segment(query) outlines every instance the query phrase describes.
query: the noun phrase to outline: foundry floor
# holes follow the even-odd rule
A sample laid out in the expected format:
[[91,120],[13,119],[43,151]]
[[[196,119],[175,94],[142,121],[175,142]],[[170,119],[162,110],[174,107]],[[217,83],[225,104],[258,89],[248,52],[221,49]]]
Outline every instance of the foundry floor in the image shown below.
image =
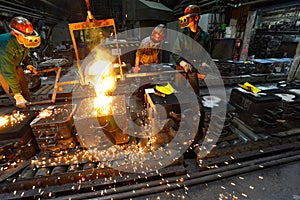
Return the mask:
[[[187,187],[188,188],[170,191],[162,193],[151,194],[133,199],[139,200],[146,199],[170,199],[211,200],[226,200],[224,199],[233,200],[239,199],[260,200],[300,200],[300,161],[290,163],[269,168],[238,175],[203,184],[196,185]],[[196,159],[187,159],[186,161],[188,168],[191,172],[196,170]],[[9,113],[16,108],[12,106],[4,106],[0,108],[0,114]],[[255,86],[264,87],[274,87],[275,84],[258,84]],[[66,81],[75,76],[72,70],[65,78]],[[229,95],[232,87],[225,88],[226,89],[227,94]],[[202,93],[206,93],[208,91],[202,90]]]

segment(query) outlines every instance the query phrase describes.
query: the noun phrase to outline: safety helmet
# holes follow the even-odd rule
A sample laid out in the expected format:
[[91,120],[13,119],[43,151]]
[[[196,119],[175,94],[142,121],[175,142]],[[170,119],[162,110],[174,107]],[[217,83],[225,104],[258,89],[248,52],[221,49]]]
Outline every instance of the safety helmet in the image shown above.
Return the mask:
[[156,26],[153,30],[151,34],[151,40],[158,43],[164,40],[165,35],[166,31],[165,26],[166,25],[160,24]]
[[184,11],[184,16],[180,17],[179,20],[180,28],[184,28],[188,26],[189,24],[189,19],[190,17],[199,16],[200,14],[200,7],[196,5],[190,5],[186,7]]
[[200,13],[200,7],[196,5],[189,5],[189,6],[185,8],[184,13],[184,15],[191,15],[189,16],[193,15],[196,16],[194,15],[199,15]]
[[10,23],[10,27],[12,31],[13,35],[15,35],[19,43],[24,45],[25,47],[32,48],[38,47],[40,44],[40,37],[38,33],[33,29],[33,26],[31,22],[25,18],[20,16],[17,16],[12,19]]

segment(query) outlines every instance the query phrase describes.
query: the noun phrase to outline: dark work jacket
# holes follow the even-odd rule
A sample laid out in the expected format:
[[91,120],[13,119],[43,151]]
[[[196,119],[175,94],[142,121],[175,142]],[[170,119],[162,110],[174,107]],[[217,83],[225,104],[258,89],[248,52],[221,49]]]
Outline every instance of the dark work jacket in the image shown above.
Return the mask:
[[[172,55],[177,65],[183,60],[189,62],[191,61],[189,60],[200,60],[199,55],[202,55],[201,50],[201,49],[197,48],[200,46],[195,45],[195,41],[199,44],[209,53],[210,51],[210,37],[208,33],[204,31],[198,26],[197,31],[196,33],[191,32],[190,28],[184,28],[182,32],[184,34],[179,34],[175,42],[172,50],[173,54]],[[186,35],[190,37],[188,37],[184,36]]]

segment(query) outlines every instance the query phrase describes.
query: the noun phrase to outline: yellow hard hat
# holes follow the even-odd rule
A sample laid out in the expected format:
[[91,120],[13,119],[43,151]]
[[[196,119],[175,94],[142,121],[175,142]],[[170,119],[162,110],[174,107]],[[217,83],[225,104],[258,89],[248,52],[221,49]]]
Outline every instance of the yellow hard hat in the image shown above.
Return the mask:
[[262,91],[258,88],[254,86],[247,82],[246,82],[242,85],[243,84],[238,84],[240,87],[255,94],[259,93],[260,92]]
[[174,89],[170,83],[165,84],[167,85],[162,86],[156,85],[155,88],[157,91],[162,93],[168,95],[172,94],[174,91]]

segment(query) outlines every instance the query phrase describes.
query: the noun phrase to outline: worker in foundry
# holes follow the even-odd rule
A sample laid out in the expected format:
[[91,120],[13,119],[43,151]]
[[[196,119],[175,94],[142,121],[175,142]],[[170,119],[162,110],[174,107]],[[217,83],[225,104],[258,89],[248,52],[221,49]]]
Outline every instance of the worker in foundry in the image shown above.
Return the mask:
[[137,73],[140,65],[145,65],[153,63],[158,63],[159,61],[159,54],[161,50],[161,47],[165,38],[166,30],[165,25],[162,24],[158,24],[153,30],[150,36],[147,37],[142,40],[140,45],[136,53],[134,70],[133,68],[134,73]]
[[13,18],[10,23],[11,32],[2,34],[0,36],[0,84],[3,89],[18,108],[26,108],[26,104],[27,104],[30,97],[28,86],[25,78],[24,71],[22,65],[26,66],[27,69],[36,73],[35,68],[31,65],[29,55],[30,48],[34,48],[40,46],[40,37],[38,33],[34,30],[31,22],[23,17],[19,16]]
[[194,65],[196,64],[190,62],[191,60],[195,60],[199,59],[199,51],[201,51],[195,43],[194,41],[199,44],[208,52],[210,52],[210,37],[208,33],[201,29],[198,23],[201,17],[200,12],[200,7],[196,5],[190,5],[185,8],[184,12],[184,16],[179,18],[179,24],[183,34],[179,34],[174,44],[172,52],[174,53],[172,55],[177,67],[175,68],[184,70],[191,86],[196,94],[199,95],[199,89],[198,70]]

